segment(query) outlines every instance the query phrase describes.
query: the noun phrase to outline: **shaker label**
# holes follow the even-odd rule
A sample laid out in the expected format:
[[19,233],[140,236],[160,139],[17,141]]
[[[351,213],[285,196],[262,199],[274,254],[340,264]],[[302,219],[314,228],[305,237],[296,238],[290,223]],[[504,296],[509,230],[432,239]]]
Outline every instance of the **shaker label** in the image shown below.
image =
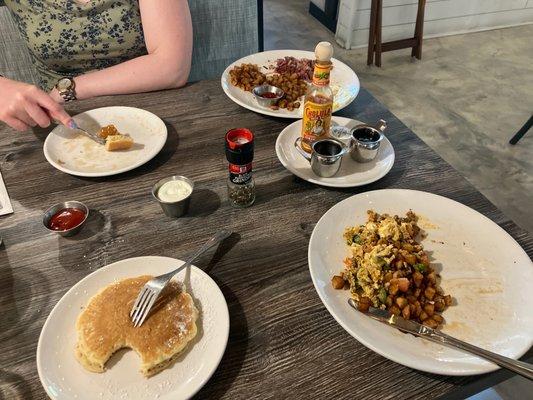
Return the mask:
[[313,142],[327,135],[329,132],[331,120],[332,107],[332,103],[320,104],[307,100],[304,105],[304,111],[302,123],[303,125],[303,129],[302,133],[303,139],[309,142]]
[[245,165],[241,165],[229,164],[229,172],[230,172],[229,176],[232,183],[240,185],[245,184],[251,180],[252,176],[252,163],[250,163]]

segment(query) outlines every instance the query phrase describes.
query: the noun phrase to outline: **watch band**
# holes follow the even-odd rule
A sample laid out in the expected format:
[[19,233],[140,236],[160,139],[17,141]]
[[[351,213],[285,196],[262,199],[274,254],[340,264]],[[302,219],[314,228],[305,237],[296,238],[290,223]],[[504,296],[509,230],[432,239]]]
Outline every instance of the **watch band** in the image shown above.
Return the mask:
[[60,96],[64,99],[65,102],[69,102],[77,99],[73,90],[69,89],[70,90],[67,90],[59,92]]
[[[55,86],[59,94],[66,103],[71,101],[76,100],[75,86],[76,88],[75,82],[72,78],[68,77],[63,77],[65,78],[61,78]],[[67,81],[67,83],[64,82]]]

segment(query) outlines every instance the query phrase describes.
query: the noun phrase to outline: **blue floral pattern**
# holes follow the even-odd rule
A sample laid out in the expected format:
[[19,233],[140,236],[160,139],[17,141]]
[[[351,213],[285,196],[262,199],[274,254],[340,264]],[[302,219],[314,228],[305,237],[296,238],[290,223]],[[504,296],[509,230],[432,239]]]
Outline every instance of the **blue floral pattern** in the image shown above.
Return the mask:
[[147,53],[142,28],[138,0],[89,0],[85,5],[72,0],[4,0],[12,13],[20,31],[22,38],[26,41],[40,78],[40,83],[43,89],[50,90],[61,76],[75,77],[88,71],[106,68]]

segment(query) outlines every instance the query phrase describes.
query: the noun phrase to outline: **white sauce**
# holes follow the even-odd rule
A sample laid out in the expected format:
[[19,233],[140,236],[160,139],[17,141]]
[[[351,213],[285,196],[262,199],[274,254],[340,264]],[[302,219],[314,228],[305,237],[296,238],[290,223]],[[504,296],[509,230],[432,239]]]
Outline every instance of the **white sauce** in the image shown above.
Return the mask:
[[184,181],[180,180],[172,180],[163,184],[157,191],[157,195],[160,200],[164,202],[177,202],[184,199],[190,195],[192,191],[192,187]]

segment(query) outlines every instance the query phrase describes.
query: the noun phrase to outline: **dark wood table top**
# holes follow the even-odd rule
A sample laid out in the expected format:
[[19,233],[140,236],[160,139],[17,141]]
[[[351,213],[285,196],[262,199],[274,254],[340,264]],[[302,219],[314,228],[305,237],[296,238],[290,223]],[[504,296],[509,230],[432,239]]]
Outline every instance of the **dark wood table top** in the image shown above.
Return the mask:
[[[382,188],[406,188],[427,191],[446,196],[470,206],[498,223],[518,241],[529,255],[533,256],[533,239],[505,216],[363,88],[353,104],[339,114],[372,123],[383,117],[389,124],[387,135],[396,150],[396,162],[390,173],[380,181],[360,188],[334,189],[317,186],[296,178],[281,165],[276,156],[274,146],[277,135],[291,121],[262,116],[237,106],[225,96],[218,81],[205,81],[177,90],[154,93],[93,99],[70,104],[70,112],[75,113],[102,106],[121,105],[141,107],[160,116],[167,124],[169,137],[165,147],[156,158],[133,171],[109,178],[81,178],[61,173],[46,162],[41,148],[48,130],[39,130],[32,133],[16,133],[4,126],[0,126],[0,157],[2,173],[14,206],[14,214],[0,218],[0,230],[5,247],[0,250],[0,391],[6,399],[46,399],[38,377],[35,358],[39,334],[48,314],[64,293],[81,278],[107,264],[126,258],[145,255],[158,255],[181,258],[203,242],[219,227],[228,227],[240,236],[196,263],[205,266],[221,288],[228,303],[231,321],[229,341],[225,354],[215,374],[197,395],[198,399],[275,399],[432,398],[452,392],[456,387],[476,381],[479,377],[446,377],[420,372],[389,361],[358,343],[327,312],[314,289],[307,267],[307,252],[309,237],[315,222],[334,204],[354,194]],[[223,135],[232,127],[248,127],[256,134],[255,172],[258,194],[256,204],[246,210],[235,209],[228,205],[226,194],[227,166],[223,150]],[[175,220],[166,218],[149,192],[155,181],[170,174],[183,174],[197,183],[189,216]],[[47,233],[41,223],[42,213],[49,205],[68,199],[83,201],[93,210],[91,219],[80,235],[70,239]]]

